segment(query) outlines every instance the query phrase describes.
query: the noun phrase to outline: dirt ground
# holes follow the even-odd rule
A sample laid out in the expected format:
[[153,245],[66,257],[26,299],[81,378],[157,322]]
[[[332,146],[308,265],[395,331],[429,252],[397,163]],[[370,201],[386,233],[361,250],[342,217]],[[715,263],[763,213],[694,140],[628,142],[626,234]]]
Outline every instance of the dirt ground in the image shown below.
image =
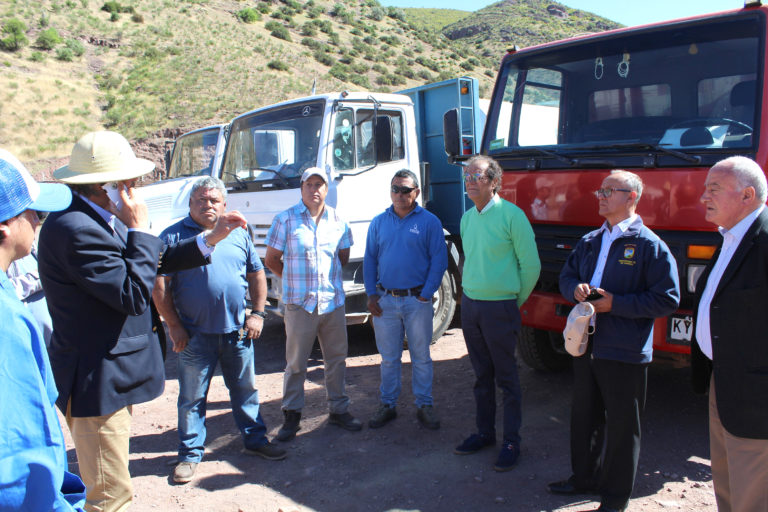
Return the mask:
[[[579,497],[557,497],[546,492],[546,483],[569,476],[568,429],[572,373],[540,374],[519,363],[523,395],[522,455],[515,470],[502,474],[492,470],[497,451],[491,448],[466,457],[452,454],[453,447],[474,431],[473,375],[460,329],[455,325],[433,347],[435,404],[443,426],[438,432],[425,429],[417,422],[410,387],[410,366],[407,351],[404,355],[403,389],[396,420],[377,430],[367,428],[367,422],[377,406],[380,361],[371,330],[360,326],[350,328],[350,353],[347,363],[347,389],[352,401],[351,412],[366,423],[362,432],[349,432],[327,424],[321,353],[316,345],[310,364],[302,429],[294,440],[283,444],[289,454],[286,460],[273,462],[241,453],[242,443],[230,411],[228,395],[220,374],[215,377],[209,394],[207,451],[191,484],[175,485],[170,478],[178,444],[176,402],[178,390],[175,354],[169,353],[165,394],[154,401],[134,407],[130,465],[135,495],[133,511],[301,512],[316,511],[580,511],[594,510],[600,503]],[[706,399],[691,393],[686,369],[650,367],[648,401],[643,421],[643,441],[638,478],[629,511],[715,510],[708,451]],[[285,363],[283,323],[270,318],[256,347],[257,379],[263,414],[272,438],[281,424],[282,371]],[[71,469],[77,470],[75,451],[68,440]]]

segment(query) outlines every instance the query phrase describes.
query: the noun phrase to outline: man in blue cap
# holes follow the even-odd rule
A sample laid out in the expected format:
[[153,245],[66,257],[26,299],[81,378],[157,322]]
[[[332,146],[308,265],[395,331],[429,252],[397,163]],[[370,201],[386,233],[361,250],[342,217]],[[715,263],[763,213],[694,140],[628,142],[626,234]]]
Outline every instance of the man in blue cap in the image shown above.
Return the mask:
[[85,500],[84,485],[78,477],[68,472],[65,444],[55,409],[57,393],[42,335],[32,314],[22,305],[5,273],[12,262],[30,253],[39,221],[37,212],[59,211],[70,205],[71,197],[70,189],[60,184],[37,184],[21,162],[8,152],[0,148],[0,270],[0,336],[0,380],[3,384],[4,397],[0,402],[0,474],[0,510],[81,510]]

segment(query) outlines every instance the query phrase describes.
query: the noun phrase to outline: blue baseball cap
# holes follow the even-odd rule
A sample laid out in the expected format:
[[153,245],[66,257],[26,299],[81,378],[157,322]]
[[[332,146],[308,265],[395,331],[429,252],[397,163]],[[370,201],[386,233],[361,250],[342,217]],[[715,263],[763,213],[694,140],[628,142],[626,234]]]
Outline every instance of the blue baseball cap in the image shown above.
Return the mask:
[[22,163],[8,151],[0,149],[0,222],[13,218],[28,209],[38,211],[50,212],[63,210],[70,205],[72,197],[71,190],[65,185],[59,184],[37,183]]

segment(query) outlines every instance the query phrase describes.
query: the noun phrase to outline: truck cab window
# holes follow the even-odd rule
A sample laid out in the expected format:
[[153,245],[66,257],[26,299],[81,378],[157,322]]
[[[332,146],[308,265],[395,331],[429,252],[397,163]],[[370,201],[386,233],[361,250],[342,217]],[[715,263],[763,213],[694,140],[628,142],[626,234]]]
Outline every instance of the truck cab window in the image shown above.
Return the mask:
[[334,131],[333,145],[332,149],[333,153],[333,165],[338,170],[348,170],[355,167],[354,149],[355,143],[353,135],[354,115],[354,111],[350,109],[345,109],[338,112],[335,120]]

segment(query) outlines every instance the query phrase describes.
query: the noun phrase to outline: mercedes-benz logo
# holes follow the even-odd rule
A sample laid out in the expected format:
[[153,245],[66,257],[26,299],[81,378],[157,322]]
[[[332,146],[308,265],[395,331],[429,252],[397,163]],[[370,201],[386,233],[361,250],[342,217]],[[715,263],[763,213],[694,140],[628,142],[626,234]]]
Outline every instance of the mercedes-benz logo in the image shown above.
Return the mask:
[[304,106],[302,110],[302,116],[306,117],[306,116],[310,115],[311,111],[311,110],[310,106]]

